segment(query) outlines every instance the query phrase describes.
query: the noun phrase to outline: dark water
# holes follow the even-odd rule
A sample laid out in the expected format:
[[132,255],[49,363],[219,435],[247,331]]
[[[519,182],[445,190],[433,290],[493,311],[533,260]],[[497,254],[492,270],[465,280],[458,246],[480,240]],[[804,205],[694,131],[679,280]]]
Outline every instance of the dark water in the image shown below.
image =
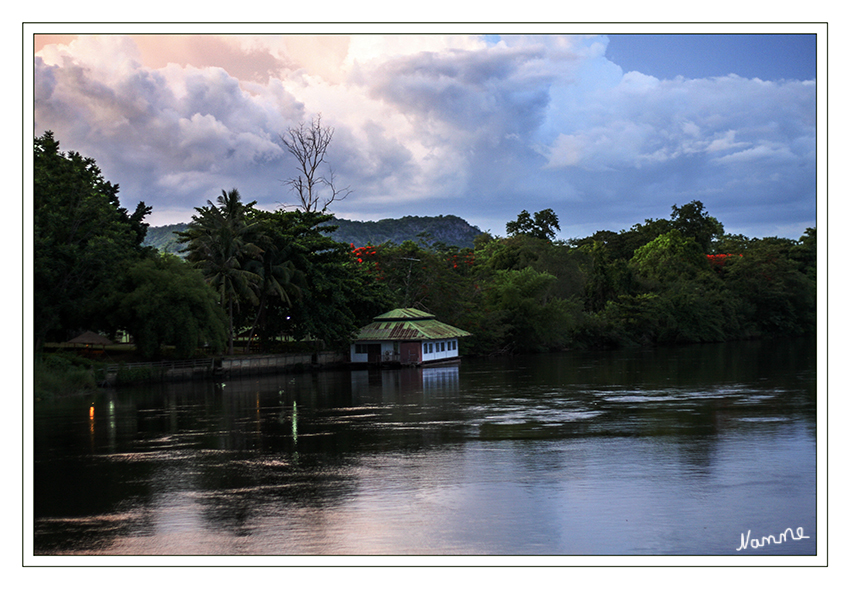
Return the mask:
[[[816,554],[816,360],[813,340],[693,346],[675,349],[566,353],[493,360],[464,359],[460,366],[375,372],[340,371],[246,378],[223,383],[195,382],[121,389],[36,406],[34,429],[34,554],[207,555],[331,554],[336,555],[667,555]],[[739,550],[748,531],[751,540],[772,534],[779,543]]]

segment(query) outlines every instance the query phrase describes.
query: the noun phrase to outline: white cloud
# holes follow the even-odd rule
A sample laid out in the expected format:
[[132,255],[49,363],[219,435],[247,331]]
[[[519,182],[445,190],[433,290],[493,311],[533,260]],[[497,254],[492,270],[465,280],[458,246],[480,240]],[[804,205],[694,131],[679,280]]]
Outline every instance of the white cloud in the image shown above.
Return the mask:
[[705,151],[710,152],[725,151],[742,147],[747,147],[749,144],[745,142],[736,142],[735,140],[736,130],[727,130],[725,133],[719,134],[706,146]]
[[[379,217],[447,213],[486,220],[515,218],[518,210],[553,207],[564,217],[582,216],[588,222],[618,223],[614,210],[636,208],[635,201],[665,217],[671,204],[704,194],[709,211],[724,220],[712,207],[735,201],[744,183],[750,198],[767,199],[777,186],[788,186],[814,200],[814,85],[800,82],[766,82],[736,77],[661,80],[635,71],[625,72],[605,57],[605,37],[507,36],[494,45],[476,37],[358,35],[353,37],[81,37],[67,45],[47,46],[36,59],[35,132],[52,129],[63,146],[94,157],[108,179],[120,184],[122,199],[154,205],[153,223],[160,209],[173,217],[182,202],[187,211],[235,185],[245,197],[268,207],[289,199],[282,183],[293,171],[277,135],[287,128],[318,113],[336,130],[330,156],[339,182],[356,191],[336,209],[341,216]],[[636,219],[606,228],[617,229],[643,219],[643,210]],[[626,205],[613,204],[628,195]]]
[[[760,161],[768,161],[777,164],[785,164],[796,159],[796,158],[787,145],[778,145],[762,144],[754,147],[723,156],[715,160],[714,163],[721,164],[745,164],[750,165]],[[773,177],[778,179],[778,175]]]

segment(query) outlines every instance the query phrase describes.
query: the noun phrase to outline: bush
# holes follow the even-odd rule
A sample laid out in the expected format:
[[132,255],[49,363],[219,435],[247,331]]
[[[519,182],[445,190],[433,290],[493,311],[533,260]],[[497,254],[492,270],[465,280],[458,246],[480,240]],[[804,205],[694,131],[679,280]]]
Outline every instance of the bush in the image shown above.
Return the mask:
[[154,375],[153,367],[146,366],[131,368],[120,366],[116,374],[116,385],[123,385],[147,381],[152,379]]
[[207,341],[215,352],[224,349],[226,338],[226,316],[219,306],[216,292],[204,282],[202,274],[175,256],[160,256],[159,258],[144,260],[131,267],[122,292],[116,293],[117,322],[125,326],[134,337],[136,348],[145,359],[152,359],[162,355],[163,345],[175,346],[175,356],[182,358],[191,357],[199,346]]
[[55,397],[77,393],[97,388],[96,374],[99,367],[90,361],[75,356],[63,354],[50,354],[36,358],[34,366],[34,394],[36,399],[50,399]]

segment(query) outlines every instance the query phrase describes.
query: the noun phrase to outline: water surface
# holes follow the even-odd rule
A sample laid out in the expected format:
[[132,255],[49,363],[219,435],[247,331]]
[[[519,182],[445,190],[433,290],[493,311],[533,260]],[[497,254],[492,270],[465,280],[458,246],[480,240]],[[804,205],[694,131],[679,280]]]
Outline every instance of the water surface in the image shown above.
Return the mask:
[[[316,555],[665,555],[816,554],[815,342],[795,340],[608,352],[571,352],[490,360],[465,358],[459,366],[381,371],[336,371],[243,378],[221,383],[198,381],[119,389],[37,405],[34,426],[34,551],[40,555]],[[805,538],[741,550],[741,534],[777,537],[788,528],[804,530]]]

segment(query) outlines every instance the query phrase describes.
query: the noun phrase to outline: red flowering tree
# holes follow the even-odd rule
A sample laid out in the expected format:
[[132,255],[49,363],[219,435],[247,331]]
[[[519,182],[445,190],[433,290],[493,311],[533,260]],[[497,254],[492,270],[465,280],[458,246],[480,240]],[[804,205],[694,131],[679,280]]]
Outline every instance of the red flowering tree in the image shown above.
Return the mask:
[[353,260],[363,267],[368,273],[373,275],[376,280],[383,280],[384,278],[380,265],[377,260],[378,254],[378,248],[370,245],[357,248],[351,243]]

